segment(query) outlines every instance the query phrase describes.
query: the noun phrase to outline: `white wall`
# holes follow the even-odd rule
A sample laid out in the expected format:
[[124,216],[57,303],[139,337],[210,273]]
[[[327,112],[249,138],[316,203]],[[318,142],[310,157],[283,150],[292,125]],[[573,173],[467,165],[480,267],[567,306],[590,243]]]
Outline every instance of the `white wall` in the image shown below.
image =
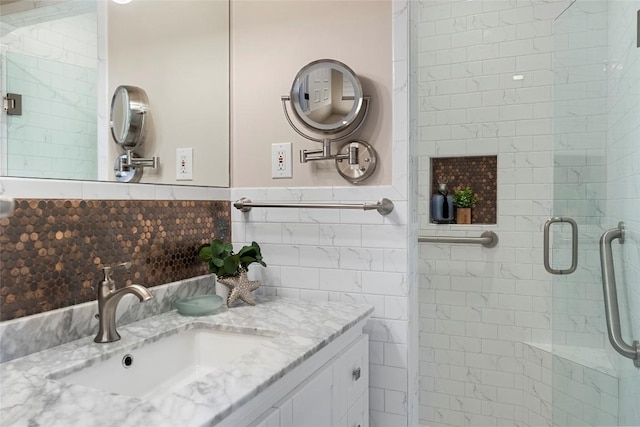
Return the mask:
[[[149,98],[152,131],[145,144],[135,151],[144,157],[159,156],[160,169],[145,168],[142,182],[147,183],[220,186],[229,186],[229,74],[228,3],[220,1],[189,1],[139,1],[124,5],[108,2],[108,60],[109,100],[119,84],[143,87]],[[176,181],[176,148],[193,148],[193,181]],[[109,164],[114,165],[116,156],[122,152],[109,137]],[[111,173],[108,178],[115,180]]]
[[[275,187],[348,185],[337,173],[334,161],[319,161],[302,164],[298,161],[300,149],[320,149],[321,145],[300,136],[289,126],[282,111],[281,96],[289,94],[293,80],[299,70],[311,61],[327,58],[344,62],[357,74],[362,83],[364,94],[372,97],[369,119],[354,137],[370,142],[379,154],[377,170],[365,185],[390,184],[392,178],[391,161],[392,149],[391,104],[392,100],[391,25],[389,1],[348,1],[332,2],[312,0],[296,1],[243,1],[233,1],[231,10],[232,42],[232,183],[234,187]],[[271,175],[271,144],[293,142],[293,178],[272,180]]]

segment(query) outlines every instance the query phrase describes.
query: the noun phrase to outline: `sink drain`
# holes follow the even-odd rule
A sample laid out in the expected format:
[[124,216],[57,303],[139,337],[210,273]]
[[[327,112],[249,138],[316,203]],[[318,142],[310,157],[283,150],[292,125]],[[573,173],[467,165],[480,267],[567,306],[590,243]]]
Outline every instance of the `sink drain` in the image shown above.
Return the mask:
[[133,364],[134,357],[130,354],[126,354],[122,359],[122,363],[123,367],[129,369]]

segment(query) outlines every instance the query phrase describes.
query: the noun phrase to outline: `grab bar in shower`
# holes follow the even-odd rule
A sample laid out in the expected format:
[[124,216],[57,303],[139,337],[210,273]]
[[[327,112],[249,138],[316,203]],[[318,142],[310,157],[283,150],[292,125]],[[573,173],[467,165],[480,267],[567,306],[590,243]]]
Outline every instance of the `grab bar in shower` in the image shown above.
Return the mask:
[[388,215],[393,211],[394,205],[392,201],[385,198],[381,199],[375,203],[350,204],[338,203],[290,203],[268,202],[254,202],[248,198],[242,198],[234,202],[233,206],[237,209],[243,212],[249,212],[253,207],[270,208],[311,208],[334,209],[347,209],[376,210],[382,215]]
[[601,264],[606,321],[609,340],[615,350],[622,355],[633,360],[634,366],[640,369],[640,343],[635,339],[631,345],[627,344],[622,337],[620,316],[619,311],[612,250],[612,240],[619,239],[619,244],[624,244],[625,231],[624,230],[624,223],[620,222],[617,228],[610,229],[604,232],[600,240],[600,258]]
[[418,236],[418,242],[443,243],[468,244],[480,244],[485,247],[492,248],[498,244],[498,235],[492,231],[486,231],[479,237],[468,237],[446,236]]

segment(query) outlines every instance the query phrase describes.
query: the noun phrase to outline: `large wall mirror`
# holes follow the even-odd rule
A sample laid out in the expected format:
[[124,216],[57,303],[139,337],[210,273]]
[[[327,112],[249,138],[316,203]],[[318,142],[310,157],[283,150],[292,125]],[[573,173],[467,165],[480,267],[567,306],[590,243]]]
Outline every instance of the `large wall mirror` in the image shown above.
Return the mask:
[[[123,84],[144,88],[149,100],[148,135],[139,155],[159,158],[159,168],[145,170],[141,183],[229,187],[229,3],[221,0],[197,0],[133,1],[127,4],[119,4],[113,1],[71,0],[36,2],[29,0],[2,0],[0,15],[1,74],[0,87],[3,97],[8,93],[22,95],[22,111],[20,115],[2,111],[0,135],[0,176],[115,181],[114,162],[123,151],[114,141],[109,128],[110,103],[115,90]],[[193,179],[188,181],[177,179],[178,159],[176,149],[193,148]]]

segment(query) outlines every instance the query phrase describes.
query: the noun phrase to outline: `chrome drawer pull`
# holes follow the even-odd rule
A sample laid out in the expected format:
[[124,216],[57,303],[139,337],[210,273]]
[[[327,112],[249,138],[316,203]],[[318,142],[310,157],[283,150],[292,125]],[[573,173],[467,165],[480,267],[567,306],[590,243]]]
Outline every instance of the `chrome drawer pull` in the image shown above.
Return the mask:
[[352,376],[354,380],[355,381],[359,380],[359,379],[361,375],[361,369],[359,368],[353,369]]

